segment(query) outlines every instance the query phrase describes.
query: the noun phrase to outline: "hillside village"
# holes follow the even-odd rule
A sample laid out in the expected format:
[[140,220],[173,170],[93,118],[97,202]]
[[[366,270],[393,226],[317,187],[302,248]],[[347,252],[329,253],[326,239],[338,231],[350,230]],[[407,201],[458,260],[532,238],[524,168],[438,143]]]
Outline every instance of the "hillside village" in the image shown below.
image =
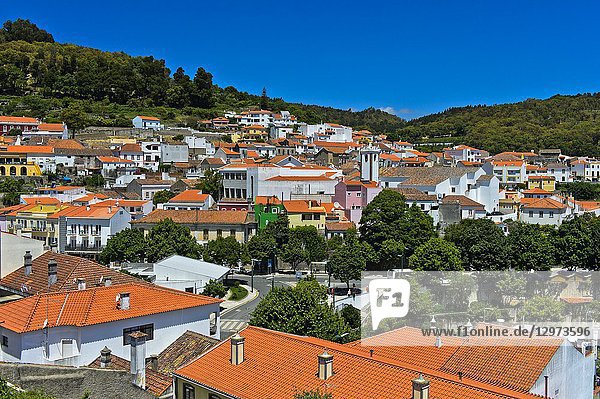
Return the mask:
[[[556,339],[537,346],[470,346],[457,339],[424,338],[419,329],[404,327],[363,340],[343,341],[341,332],[329,339],[277,331],[229,316],[242,306],[257,307],[257,290],[270,291],[278,284],[283,287],[301,286],[307,273],[327,287],[327,307],[339,308],[359,294],[353,286],[346,295],[338,293],[360,278],[360,270],[384,266],[355,251],[357,234],[381,252],[388,248],[369,241],[373,205],[389,197],[398,202],[413,222],[431,226],[413,233],[421,238],[391,249],[386,269],[427,268],[418,259],[428,245],[471,221],[484,220],[510,241],[514,222],[544,226],[554,231],[600,215],[600,200],[576,198],[565,186],[600,182],[600,159],[565,155],[558,149],[493,154],[467,145],[455,145],[438,152],[425,152],[409,142],[387,140],[386,136],[333,123],[305,124],[290,113],[257,109],[226,113],[214,119],[197,121],[204,131],[165,126],[158,117],[140,115],[133,118],[131,128],[100,134],[93,129],[73,133],[64,123],[50,124],[30,117],[0,116],[0,174],[6,182],[0,218],[2,261],[0,265],[0,377],[23,389],[41,388],[53,396],[77,398],[89,391],[93,397],[226,398],[294,398],[300,391],[329,393],[335,398],[527,398],[544,397],[584,399],[593,398],[598,343]],[[580,289],[559,295],[559,302],[587,319],[598,292]],[[207,296],[210,287],[229,278],[240,278],[249,296],[236,303],[229,294]],[[549,260],[540,270],[552,270],[553,278],[591,280],[590,274],[577,274],[577,267],[560,271],[571,264]],[[361,260],[358,274],[334,270],[336,251]],[[192,250],[156,242],[163,228]],[[483,270],[478,260],[461,253],[462,270]],[[290,237],[286,243],[268,235],[283,222]],[[321,255],[306,254],[313,247],[328,245]],[[593,270],[598,258],[578,267]],[[395,340],[407,340],[411,346],[394,346]],[[142,248],[133,240],[148,240]]]

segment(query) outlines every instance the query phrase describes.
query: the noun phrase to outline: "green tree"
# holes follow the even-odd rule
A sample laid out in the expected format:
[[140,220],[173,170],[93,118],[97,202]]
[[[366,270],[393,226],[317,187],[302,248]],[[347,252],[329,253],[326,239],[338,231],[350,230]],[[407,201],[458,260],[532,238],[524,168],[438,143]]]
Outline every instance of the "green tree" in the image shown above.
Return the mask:
[[418,246],[435,236],[435,231],[432,218],[425,214],[416,206],[407,207],[403,194],[384,188],[367,206],[362,214],[360,225],[360,232],[362,239],[370,245],[378,254],[386,240],[393,240],[403,245],[405,249],[405,256],[410,256]]
[[359,241],[354,231],[348,231],[343,244],[334,251],[329,260],[328,267],[333,277],[345,283],[349,289],[351,280],[357,280],[361,278],[361,274],[366,268],[367,261],[372,260],[373,256],[373,249],[366,243]]
[[525,303],[517,315],[517,319],[532,322],[554,322],[563,321],[565,308],[564,303],[551,298],[537,296],[525,302]]
[[[287,243],[283,245],[281,253],[282,260],[291,264],[294,271],[300,263],[304,262],[308,264],[315,262],[323,261],[326,256],[326,243],[324,238],[318,232],[315,226],[300,226],[289,230],[289,238]],[[269,231],[273,232],[274,230]]]
[[382,242],[381,248],[378,254],[380,268],[381,267],[384,269],[388,270],[396,268],[402,268],[404,263],[403,261],[404,253],[405,248],[403,244],[393,239],[389,239]]
[[198,259],[201,253],[201,248],[192,235],[187,227],[177,224],[172,219],[168,218],[159,222],[152,228],[147,237],[147,251],[146,253],[148,262],[156,262],[174,254],[191,258]]
[[176,195],[176,194],[172,192],[169,190],[161,190],[157,192],[156,192],[153,198],[153,204],[155,205],[162,204],[167,202]]
[[16,205],[20,203],[20,197],[22,193],[25,193],[25,185],[23,180],[19,180],[9,177],[4,177],[0,182],[0,193],[2,193],[2,202],[4,206],[11,206]]
[[194,187],[197,189],[202,190],[203,193],[206,193],[211,195],[215,201],[219,201],[222,188],[222,175],[217,171],[209,169],[205,173],[203,179]]
[[236,240],[234,236],[228,236],[227,238],[219,237],[215,240],[210,241],[205,245],[203,254],[204,260],[229,267],[233,267],[238,265],[242,258],[242,253],[243,249],[241,244]]
[[31,43],[36,42],[48,42],[53,43],[54,41],[53,36],[46,31],[38,27],[28,19],[18,19],[14,21],[6,21],[0,31],[0,43],[21,40]]
[[511,267],[518,270],[548,270],[556,263],[555,258],[555,247],[551,240],[552,231],[547,228],[538,225],[528,224],[520,222],[514,222],[509,224],[509,234],[506,240],[508,250],[507,255]]
[[344,306],[340,312],[340,315],[352,329],[356,329],[360,328],[361,324],[361,311],[352,306]]
[[487,270],[503,270],[508,268],[508,262],[506,256],[506,240],[503,232],[491,219],[464,219],[460,223],[449,226],[446,231],[445,238],[447,241],[451,242],[460,250],[462,261],[462,265],[465,269],[478,271]]
[[211,108],[213,101],[213,95],[212,74],[208,72],[203,68],[198,68],[195,76],[193,80],[193,85],[194,89],[193,93],[191,97],[192,105],[202,108]]
[[143,262],[146,253],[147,245],[144,234],[141,230],[126,228],[109,238],[105,247],[100,254],[100,261],[105,264],[112,262]]
[[417,248],[413,255],[409,259],[409,267],[414,270],[425,271],[452,271],[463,270],[460,256],[460,252],[456,246],[452,243],[436,237],[431,239]]
[[256,259],[263,264],[269,260],[274,258],[276,251],[276,242],[274,238],[263,230],[264,231],[259,231],[259,233],[251,237],[247,245],[248,253],[252,259]]
[[269,109],[269,100],[267,95],[267,91],[265,87],[263,87],[262,92],[260,103],[260,107],[262,110],[266,110]]
[[92,124],[86,113],[83,108],[76,103],[74,103],[63,109],[60,116],[63,121],[68,125],[69,129],[74,131],[78,131]]
[[265,233],[270,236],[275,240],[277,248],[281,248],[289,241],[290,235],[289,220],[286,214],[280,213],[277,218],[277,219],[267,224],[266,228],[264,229]]
[[212,279],[204,286],[203,295],[219,298],[224,298],[227,293],[227,289],[222,282]]
[[600,246],[596,243],[600,243],[600,217],[589,214],[585,214],[573,218],[562,223],[553,238],[553,242],[556,246],[556,251],[558,260],[563,267],[573,270],[577,269],[600,270]]
[[294,334],[310,336],[330,340],[341,340],[342,335],[349,332],[350,328],[347,324],[339,315],[335,313],[327,303],[327,296],[326,289],[317,282],[311,281],[300,281],[295,287],[277,288],[271,291],[263,298],[254,311],[251,316],[250,324],[256,326]]
[[104,187],[105,181],[104,177],[100,174],[93,174],[83,178],[83,183],[87,188],[94,189]]

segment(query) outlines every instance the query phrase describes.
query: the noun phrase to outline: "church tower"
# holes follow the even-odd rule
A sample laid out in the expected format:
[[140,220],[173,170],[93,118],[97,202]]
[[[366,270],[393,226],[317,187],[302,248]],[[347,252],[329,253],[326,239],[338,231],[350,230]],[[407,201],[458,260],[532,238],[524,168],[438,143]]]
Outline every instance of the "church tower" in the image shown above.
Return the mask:
[[360,156],[360,163],[361,181],[372,181],[379,182],[379,159],[380,149],[372,146],[362,148],[359,152]]

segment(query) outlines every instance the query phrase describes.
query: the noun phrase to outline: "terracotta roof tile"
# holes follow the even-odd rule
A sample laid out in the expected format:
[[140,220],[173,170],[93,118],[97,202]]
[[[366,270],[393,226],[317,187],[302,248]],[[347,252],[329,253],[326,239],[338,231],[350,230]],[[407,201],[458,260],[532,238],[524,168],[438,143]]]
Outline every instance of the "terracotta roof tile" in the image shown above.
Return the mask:
[[201,190],[186,190],[167,201],[170,203],[176,203],[181,202],[190,203],[195,202],[199,203],[203,203],[207,201],[209,197],[209,194],[203,194]]
[[188,224],[196,223],[199,224],[246,224],[248,217],[248,211],[205,210],[165,210],[157,209],[141,219],[131,222],[132,224],[147,223],[154,224],[168,218],[172,219],[175,223]]
[[19,123],[34,124],[38,124],[40,123],[36,118],[28,117],[3,116],[0,116],[0,123]]

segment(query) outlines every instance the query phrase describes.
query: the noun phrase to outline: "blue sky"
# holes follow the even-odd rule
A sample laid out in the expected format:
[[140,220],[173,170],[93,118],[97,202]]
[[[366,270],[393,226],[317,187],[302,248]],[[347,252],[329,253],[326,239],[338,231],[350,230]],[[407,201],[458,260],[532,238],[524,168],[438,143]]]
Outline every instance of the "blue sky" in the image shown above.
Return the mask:
[[165,59],[172,72],[180,65],[192,76],[199,65],[212,72],[216,83],[259,94],[264,85],[270,95],[292,101],[358,109],[370,106],[387,109],[405,118],[441,111],[451,106],[512,102],[534,97],[544,98],[557,94],[600,91],[600,2],[588,2],[539,0],[455,1],[430,0],[406,1],[309,0],[295,1],[205,1],[105,0],[101,1],[31,0],[0,0],[0,19],[28,18],[53,34],[56,40],[138,55],[151,55]]

